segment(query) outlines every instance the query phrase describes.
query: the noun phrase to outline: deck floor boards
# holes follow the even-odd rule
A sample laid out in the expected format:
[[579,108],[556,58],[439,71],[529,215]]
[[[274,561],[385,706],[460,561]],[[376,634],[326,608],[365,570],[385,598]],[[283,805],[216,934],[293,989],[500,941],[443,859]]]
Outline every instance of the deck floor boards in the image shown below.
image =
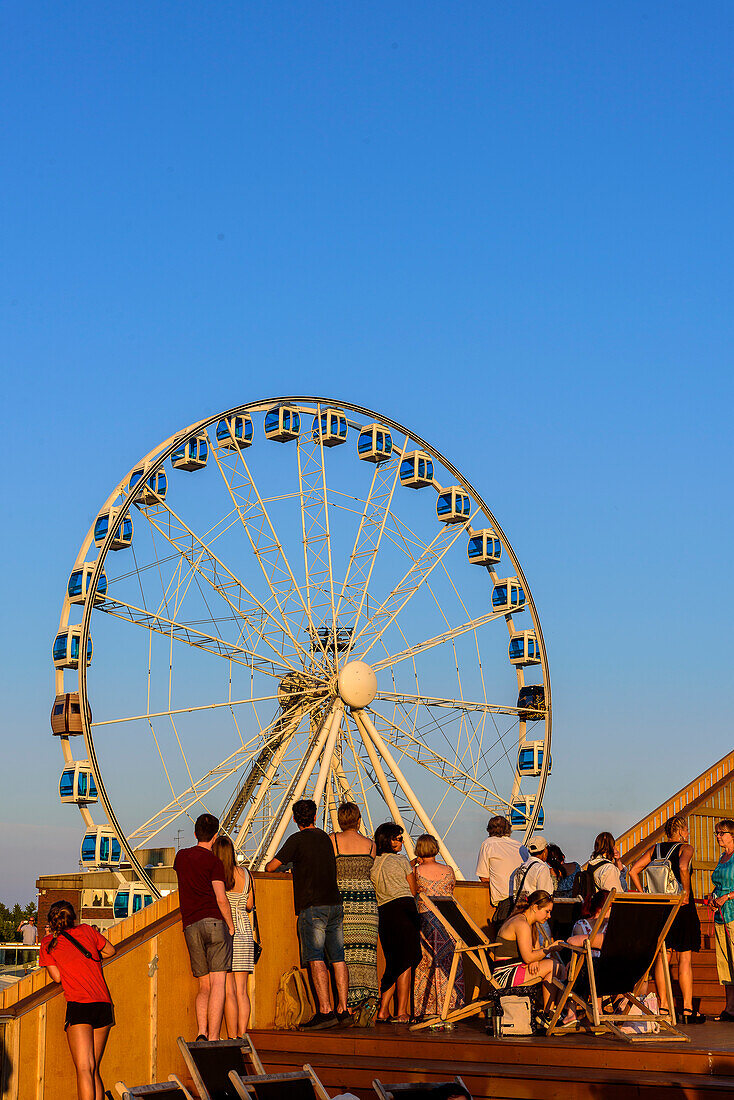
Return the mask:
[[386,1025],[371,1029],[332,1029],[318,1032],[254,1031],[251,1036],[268,1070],[288,1070],[310,1062],[330,1092],[352,1091],[363,1100],[374,1095],[370,1081],[446,1080],[459,1073],[477,1100],[540,1100],[613,1100],[638,1097],[651,1100],[666,1096],[698,1100],[715,1095],[734,1097],[734,1025],[710,1023],[684,1029],[692,1040],[690,1044],[658,1042],[633,1045],[590,1035],[499,1040],[486,1036],[482,1021],[470,1020],[447,1032],[411,1032],[401,1025]]

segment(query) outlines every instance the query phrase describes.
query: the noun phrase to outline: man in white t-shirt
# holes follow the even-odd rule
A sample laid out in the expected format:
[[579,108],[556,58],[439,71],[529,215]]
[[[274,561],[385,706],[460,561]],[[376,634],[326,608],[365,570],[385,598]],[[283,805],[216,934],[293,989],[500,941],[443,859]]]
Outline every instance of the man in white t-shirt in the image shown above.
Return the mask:
[[31,916],[27,921],[21,923],[17,931],[20,936],[21,934],[23,945],[30,946],[38,943],[38,936],[37,927],[35,921],[35,917]]
[[488,837],[482,844],[479,852],[476,870],[477,877],[483,882],[488,883],[489,887],[491,904],[496,907],[509,896],[509,884],[511,875],[523,862],[527,858],[528,852],[521,843],[511,837],[511,825],[505,817],[495,816],[490,819],[487,826]]
[[554,892],[554,885],[552,876],[547,863],[548,849],[547,842],[544,838],[536,836],[528,841],[527,848],[530,856],[511,876],[510,887],[516,901],[523,896],[528,896],[538,890],[543,890],[552,896]]

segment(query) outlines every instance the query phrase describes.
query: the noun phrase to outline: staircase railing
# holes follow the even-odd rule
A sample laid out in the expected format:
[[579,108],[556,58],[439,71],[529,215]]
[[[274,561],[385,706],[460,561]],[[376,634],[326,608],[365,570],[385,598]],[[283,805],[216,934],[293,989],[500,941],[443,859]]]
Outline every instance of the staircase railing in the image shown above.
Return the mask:
[[619,837],[617,842],[623,857],[637,847],[654,834],[660,831],[668,818],[684,811],[708,792],[734,770],[734,750],[724,757]]

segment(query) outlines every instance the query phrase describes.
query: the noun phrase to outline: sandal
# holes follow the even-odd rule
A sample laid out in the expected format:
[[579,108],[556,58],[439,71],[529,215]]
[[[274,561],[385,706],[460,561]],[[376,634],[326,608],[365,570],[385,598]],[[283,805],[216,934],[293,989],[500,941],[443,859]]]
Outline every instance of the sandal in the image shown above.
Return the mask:
[[706,1016],[695,1010],[684,1010],[682,1012],[682,1022],[685,1024],[700,1024],[706,1022]]
[[714,1021],[719,1022],[734,1022],[734,1014],[725,1009],[720,1013],[714,1017]]

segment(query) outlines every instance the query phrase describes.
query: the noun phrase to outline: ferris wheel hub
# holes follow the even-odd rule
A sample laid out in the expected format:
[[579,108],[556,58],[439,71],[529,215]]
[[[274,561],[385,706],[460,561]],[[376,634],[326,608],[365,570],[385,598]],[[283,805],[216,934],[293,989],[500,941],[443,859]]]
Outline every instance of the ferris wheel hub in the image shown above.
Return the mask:
[[352,709],[362,709],[370,704],[375,697],[377,690],[377,679],[372,667],[364,661],[357,660],[348,662],[339,672],[338,681],[339,694],[343,702]]

